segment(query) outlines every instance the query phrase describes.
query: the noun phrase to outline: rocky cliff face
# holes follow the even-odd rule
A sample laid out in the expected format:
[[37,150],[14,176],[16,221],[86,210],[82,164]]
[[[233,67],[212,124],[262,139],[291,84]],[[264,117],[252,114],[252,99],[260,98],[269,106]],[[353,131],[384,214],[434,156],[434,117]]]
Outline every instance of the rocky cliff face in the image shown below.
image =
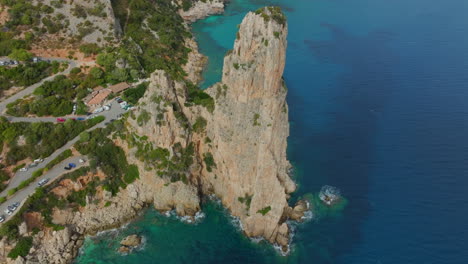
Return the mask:
[[[288,175],[288,171],[291,167],[286,157],[287,138],[289,134],[289,126],[286,99],[286,90],[282,78],[285,62],[287,28],[282,13],[274,9],[265,9],[257,13],[249,13],[242,22],[232,51],[224,59],[222,82],[208,89],[208,93],[217,99],[214,114],[208,117],[207,135],[213,143],[205,146],[202,152],[211,152],[217,165],[210,173],[206,168],[202,171],[204,182],[221,198],[224,205],[236,216],[240,218],[245,233],[250,237],[262,236],[271,242],[286,246],[289,240],[285,211],[288,206],[288,194],[295,190],[295,185]],[[280,16],[282,22],[275,21],[274,16]]]

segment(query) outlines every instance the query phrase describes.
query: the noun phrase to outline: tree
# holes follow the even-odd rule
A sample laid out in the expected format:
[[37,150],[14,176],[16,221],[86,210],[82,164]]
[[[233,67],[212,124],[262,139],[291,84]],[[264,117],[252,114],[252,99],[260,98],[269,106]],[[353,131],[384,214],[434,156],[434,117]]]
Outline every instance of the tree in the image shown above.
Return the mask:
[[24,49],[14,49],[9,55],[10,58],[16,60],[22,61],[26,61],[30,60],[33,56],[33,54],[29,52]]
[[93,67],[92,69],[91,67],[90,74],[94,79],[98,80],[102,78],[103,78],[104,74],[104,72],[101,68],[97,67]]
[[112,70],[111,77],[110,75],[112,81],[121,82],[126,81],[128,78],[128,74],[126,69],[120,69],[118,68],[113,71]]
[[23,256],[22,257],[26,256],[29,252],[29,251],[32,246],[33,241],[32,237],[21,237],[14,248],[12,249],[8,255],[9,258],[15,259],[19,256]]
[[83,131],[85,132],[80,133],[80,142],[85,142],[89,141],[90,137],[90,136],[89,132]]

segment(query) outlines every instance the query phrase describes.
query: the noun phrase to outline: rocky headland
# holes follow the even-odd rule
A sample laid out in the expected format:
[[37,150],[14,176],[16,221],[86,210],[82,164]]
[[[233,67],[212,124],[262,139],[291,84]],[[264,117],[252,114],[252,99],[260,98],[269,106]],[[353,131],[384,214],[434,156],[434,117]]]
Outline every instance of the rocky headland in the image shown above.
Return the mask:
[[[7,250],[0,253],[0,258],[9,263],[69,263],[76,257],[85,235],[93,235],[102,230],[118,227],[135,217],[147,205],[161,211],[175,210],[181,216],[194,216],[200,210],[202,198],[215,194],[234,217],[238,217],[246,235],[250,237],[262,237],[286,251],[290,241],[290,230],[287,220],[300,220],[308,208],[307,203],[299,201],[294,207],[289,206],[288,199],[296,187],[289,174],[291,166],[286,157],[287,138],[289,134],[288,111],[286,100],[287,89],[282,78],[285,62],[287,39],[287,22],[279,8],[268,7],[247,14],[240,26],[233,48],[224,59],[222,81],[202,92],[195,91],[191,83],[199,80],[204,57],[196,51],[196,43],[186,40],[193,47],[187,65],[199,65],[195,67],[185,66],[188,75],[186,80],[174,80],[164,70],[156,70],[149,79],[149,85],[137,108],[125,121],[125,137],[115,137],[113,142],[125,151],[128,162],[138,166],[140,173],[139,178],[114,195],[99,186],[94,195],[86,197],[88,203],[77,211],[69,209],[54,209],[53,222],[66,228],[57,231],[47,228],[35,234],[32,226],[26,225],[23,232],[33,237],[33,246],[26,257],[13,260],[6,258]],[[149,149],[155,151],[159,158],[150,160],[144,152]],[[15,244],[5,237],[0,242],[6,250]],[[150,116],[144,119],[140,116]]]

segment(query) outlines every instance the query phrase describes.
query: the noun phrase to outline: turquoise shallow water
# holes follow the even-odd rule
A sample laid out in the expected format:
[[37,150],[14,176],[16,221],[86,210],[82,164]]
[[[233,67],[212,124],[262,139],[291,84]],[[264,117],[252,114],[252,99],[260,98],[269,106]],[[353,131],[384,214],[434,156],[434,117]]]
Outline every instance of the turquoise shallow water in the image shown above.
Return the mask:
[[[387,263],[468,264],[468,177],[468,113],[466,102],[468,95],[468,2],[464,0],[433,1],[413,0],[299,0],[293,1],[231,0],[225,13],[195,23],[193,28],[202,52],[210,57],[203,87],[207,87],[220,79],[223,54],[232,47],[237,27],[246,12],[265,5],[278,4],[286,11],[289,23],[287,62],[284,76],[289,89],[288,97],[291,127],[288,156],[296,168],[295,175],[299,188],[295,197],[318,191],[322,185],[329,184],[339,187],[349,203],[342,212],[319,216],[314,220],[296,227],[292,253],[287,257],[281,257],[268,245],[254,243],[242,236],[219,206],[210,203],[203,207],[207,217],[197,225],[189,225],[172,218],[165,218],[150,210],[116,235],[103,235],[96,240],[88,239],[78,263],[306,263],[383,264]],[[118,238],[133,232],[142,233],[147,239],[145,248],[131,256],[119,256],[115,251]]]

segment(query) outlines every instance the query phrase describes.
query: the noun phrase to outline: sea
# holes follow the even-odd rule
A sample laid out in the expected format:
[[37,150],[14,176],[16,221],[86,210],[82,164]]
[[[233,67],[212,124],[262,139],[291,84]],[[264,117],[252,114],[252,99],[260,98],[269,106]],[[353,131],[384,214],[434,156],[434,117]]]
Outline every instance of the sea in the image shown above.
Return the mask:
[[[289,255],[283,256],[266,242],[246,238],[233,218],[215,200],[203,204],[203,216],[195,223],[187,223],[173,215],[166,216],[150,209],[124,227],[87,238],[76,263],[223,263],[400,264],[468,264],[468,0],[249,0],[230,0],[224,14],[209,17],[193,24],[193,31],[202,52],[210,58],[201,86],[205,88],[221,79],[223,56],[233,45],[238,25],[246,13],[266,5],[277,5],[282,7],[288,18],[289,29],[287,59],[284,75],[287,85],[291,134],[288,140],[288,157],[294,166],[294,178],[299,187],[292,200],[316,194],[323,185],[338,187],[348,204],[336,212],[315,212],[310,220],[296,225]],[[134,233],[142,235],[146,240],[140,249],[127,256],[116,252],[120,238]]]

